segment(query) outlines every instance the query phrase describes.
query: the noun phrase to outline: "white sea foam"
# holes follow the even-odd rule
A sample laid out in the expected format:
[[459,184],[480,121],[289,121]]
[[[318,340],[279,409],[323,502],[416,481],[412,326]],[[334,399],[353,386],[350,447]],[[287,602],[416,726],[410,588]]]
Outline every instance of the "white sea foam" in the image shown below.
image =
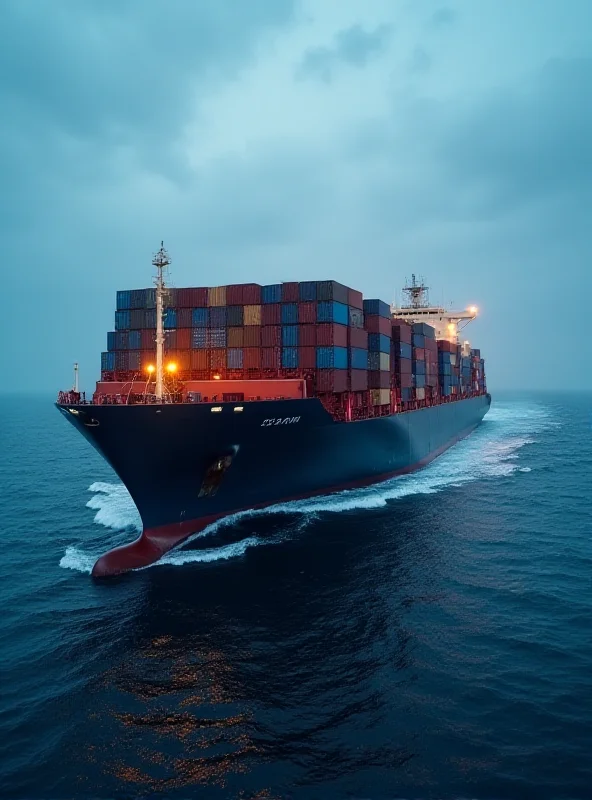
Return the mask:
[[[290,513],[302,516],[298,528],[307,527],[318,514],[380,508],[410,495],[431,494],[479,480],[509,477],[517,472],[530,472],[531,468],[517,464],[522,448],[535,442],[538,433],[555,424],[545,407],[525,402],[494,405],[482,424],[474,434],[453,447],[423,470],[362,489],[349,490],[329,495],[276,505],[266,509],[246,511],[223,518],[189,539],[186,545],[198,538],[207,537],[242,520],[265,515]],[[141,529],[141,520],[134,504],[123,484],[93,483],[89,490],[94,493],[86,506],[98,510],[93,521],[113,530],[128,531],[124,541],[129,539],[129,528]],[[275,543],[294,533],[294,528],[285,534],[262,538],[251,535],[241,541],[210,549],[193,550],[180,548],[165,555],[158,564],[177,566],[192,562],[211,562],[240,556],[250,547]],[[70,545],[59,566],[90,573],[92,565],[104,550],[94,553]]]

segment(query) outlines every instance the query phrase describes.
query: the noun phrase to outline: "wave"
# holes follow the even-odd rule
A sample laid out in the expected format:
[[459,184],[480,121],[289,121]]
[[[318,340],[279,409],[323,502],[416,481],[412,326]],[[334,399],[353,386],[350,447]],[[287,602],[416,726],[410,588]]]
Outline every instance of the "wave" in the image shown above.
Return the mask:
[[[320,513],[337,513],[381,508],[400,499],[419,494],[431,494],[479,480],[509,477],[517,473],[530,473],[531,467],[517,464],[522,448],[535,443],[539,434],[547,428],[558,424],[544,406],[523,402],[508,402],[494,405],[478,429],[422,470],[362,489],[356,489],[308,499],[278,504],[264,509],[239,512],[217,521],[186,542],[184,546],[165,555],[156,565],[180,565],[192,562],[211,562],[240,556],[250,547],[276,543],[287,537],[288,533],[267,537],[250,536],[238,542],[209,549],[192,550],[184,549],[198,538],[206,537],[248,518],[280,514],[300,515],[301,520],[296,529],[307,527]],[[132,530],[141,531],[142,527],[138,511],[123,484],[96,482],[88,488],[94,494],[86,506],[96,511],[94,522],[120,534]],[[94,562],[105,550],[93,554],[74,546],[69,546],[59,566],[89,573]],[[110,542],[110,548],[123,542]]]

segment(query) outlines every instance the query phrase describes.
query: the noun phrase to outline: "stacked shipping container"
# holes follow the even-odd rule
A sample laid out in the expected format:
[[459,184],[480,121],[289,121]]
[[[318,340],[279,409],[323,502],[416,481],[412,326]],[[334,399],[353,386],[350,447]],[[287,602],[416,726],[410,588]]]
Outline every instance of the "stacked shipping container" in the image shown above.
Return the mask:
[[[228,379],[305,377],[310,394],[351,396],[350,407],[374,407],[378,414],[401,404],[426,402],[486,391],[483,359],[478,350],[464,350],[448,341],[436,341],[434,328],[424,323],[411,324],[404,319],[391,319],[390,305],[380,300],[363,300],[362,294],[335,281],[311,281],[268,285],[244,284],[205,288],[166,289],[164,315],[166,364],[174,363],[179,379],[209,380],[216,375]],[[130,380],[143,374],[155,360],[156,297],[154,289],[118,291],[114,331],[107,333],[107,350],[101,354],[102,380]]]

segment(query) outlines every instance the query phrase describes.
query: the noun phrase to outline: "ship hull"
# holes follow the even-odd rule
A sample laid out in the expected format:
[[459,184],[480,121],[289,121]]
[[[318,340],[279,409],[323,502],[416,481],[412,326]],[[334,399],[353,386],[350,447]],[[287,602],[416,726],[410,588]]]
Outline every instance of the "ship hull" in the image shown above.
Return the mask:
[[473,431],[490,408],[491,397],[484,395],[398,414],[348,423],[336,423],[317,399],[260,401],[247,403],[195,404],[96,406],[57,406],[105,458],[127,488],[140,513],[144,529],[138,541],[109,552],[98,561],[92,573],[97,577],[117,574],[153,563],[171,548],[217,519],[246,509],[261,508],[281,502],[375,483],[423,467],[459,440]]

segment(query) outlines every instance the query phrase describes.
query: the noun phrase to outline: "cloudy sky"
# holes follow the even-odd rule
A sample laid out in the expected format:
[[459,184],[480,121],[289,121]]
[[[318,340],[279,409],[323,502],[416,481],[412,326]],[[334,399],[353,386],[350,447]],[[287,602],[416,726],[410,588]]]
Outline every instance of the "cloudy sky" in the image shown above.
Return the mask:
[[92,389],[113,317],[116,290],[150,285],[152,256],[163,237],[173,259],[171,278],[175,286],[333,278],[389,301],[411,272],[424,275],[436,301],[483,308],[470,337],[486,354],[491,388],[592,388],[592,350],[587,302],[592,295],[592,4],[588,0],[173,0],[2,0],[0,7],[0,179],[0,233],[4,255],[1,388],[51,391],[69,384],[72,360],[80,360],[84,387]]

